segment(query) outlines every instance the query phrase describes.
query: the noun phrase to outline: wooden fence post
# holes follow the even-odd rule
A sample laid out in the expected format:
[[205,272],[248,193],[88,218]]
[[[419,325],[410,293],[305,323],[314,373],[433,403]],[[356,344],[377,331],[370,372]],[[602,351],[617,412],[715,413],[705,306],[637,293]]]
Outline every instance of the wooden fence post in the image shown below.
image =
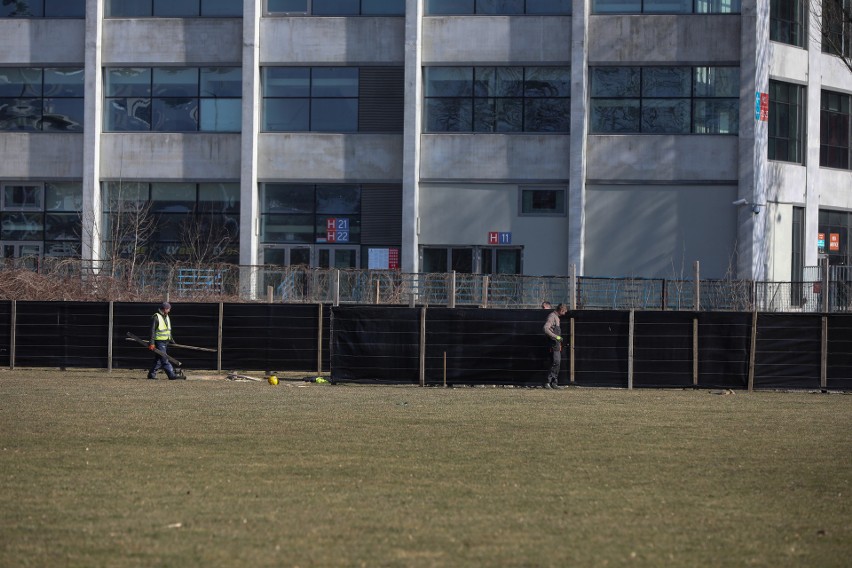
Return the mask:
[[571,264],[570,269],[570,276],[569,305],[571,310],[573,311],[577,309],[577,281],[576,264]]
[[419,362],[419,383],[421,387],[425,386],[425,366],[426,344],[426,306],[421,307],[420,328],[420,339]]
[[693,369],[693,386],[698,387],[699,377],[699,343],[698,338],[699,324],[698,317],[693,317],[693,339],[692,343]]
[[222,360],[223,338],[223,318],[224,306],[223,302],[219,302],[218,328],[217,335],[217,372],[221,372],[222,368]]
[[11,314],[10,337],[10,370],[14,370],[15,366],[16,342],[16,317],[17,309],[16,300],[11,300]]
[[700,311],[701,307],[700,298],[700,262],[695,260],[694,265],[694,300],[693,307],[694,311]]
[[633,385],[634,344],[635,322],[635,310],[631,309],[629,313],[629,326],[628,349],[628,390],[633,390]]
[[335,277],[334,279],[333,300],[333,306],[339,306],[340,302],[340,270],[336,268],[334,273]]
[[318,303],[318,325],[317,348],[317,374],[321,374],[322,370],[322,348],[323,326],[323,307],[322,303]]
[[756,342],[757,330],[757,315],[758,313],[755,309],[752,314],[751,338],[750,345],[748,376],[748,392],[752,392],[754,385],[755,363]]
[[113,344],[114,322],[114,302],[109,300],[108,309],[108,346],[107,344],[108,352],[108,373],[112,371],[113,367]]
[[824,314],[821,319],[821,346],[820,369],[820,385],[823,390],[827,388],[827,365],[828,343],[828,317]]
[[571,385],[575,384],[575,320],[572,316],[570,319],[570,334],[569,357],[569,381]]
[[456,298],[456,271],[452,271],[450,275],[450,279],[448,287],[448,300],[447,307],[451,308],[455,308]]
[[482,295],[481,308],[487,308],[488,304],[488,297],[489,277],[486,273],[482,278]]

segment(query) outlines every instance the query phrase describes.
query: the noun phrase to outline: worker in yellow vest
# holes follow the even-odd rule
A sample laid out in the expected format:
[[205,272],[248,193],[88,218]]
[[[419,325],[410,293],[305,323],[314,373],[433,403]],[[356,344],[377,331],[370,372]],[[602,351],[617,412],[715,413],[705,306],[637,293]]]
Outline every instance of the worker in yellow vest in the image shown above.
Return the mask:
[[162,368],[165,372],[169,380],[185,379],[184,373],[177,373],[168,359],[165,355],[168,345],[174,343],[170,319],[169,315],[171,306],[168,302],[163,302],[159,309],[152,317],[152,321],[149,345],[149,349],[153,351],[155,349],[161,351],[164,355],[155,354],[154,362],[148,374],[148,379],[156,379],[158,371]]

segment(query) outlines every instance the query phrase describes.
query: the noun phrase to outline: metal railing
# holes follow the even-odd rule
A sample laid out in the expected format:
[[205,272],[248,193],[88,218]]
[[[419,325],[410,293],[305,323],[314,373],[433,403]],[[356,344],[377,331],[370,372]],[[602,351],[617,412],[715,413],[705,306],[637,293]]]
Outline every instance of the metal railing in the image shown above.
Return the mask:
[[140,264],[83,261],[78,259],[25,258],[0,260],[0,299],[107,301],[159,301],[165,296],[186,301],[206,301],[471,306],[489,308],[536,308],[545,300],[555,305],[561,302],[577,309],[716,311],[819,312],[852,312],[852,267],[807,267],[804,280],[793,282],[758,282],[742,280],[698,280],[661,279],[643,278],[617,278],[448,273],[406,273],[384,270],[324,269],[301,266],[240,266],[227,264],[200,266],[148,262]]

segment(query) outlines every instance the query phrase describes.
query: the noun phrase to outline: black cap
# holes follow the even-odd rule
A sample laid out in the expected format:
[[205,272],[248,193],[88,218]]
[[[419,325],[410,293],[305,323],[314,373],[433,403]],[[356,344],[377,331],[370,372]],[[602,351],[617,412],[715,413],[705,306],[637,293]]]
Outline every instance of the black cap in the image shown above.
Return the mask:
[[171,306],[169,302],[163,302],[161,306],[161,309],[165,311],[165,310],[169,310],[171,307]]

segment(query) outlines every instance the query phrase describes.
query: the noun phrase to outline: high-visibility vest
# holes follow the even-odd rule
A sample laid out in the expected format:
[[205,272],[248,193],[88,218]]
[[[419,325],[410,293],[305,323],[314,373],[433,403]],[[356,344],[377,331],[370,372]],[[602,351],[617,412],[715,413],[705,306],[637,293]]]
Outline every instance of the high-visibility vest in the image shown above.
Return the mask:
[[157,318],[157,328],[155,334],[155,341],[167,341],[171,340],[171,328],[169,316],[158,312],[154,314]]

